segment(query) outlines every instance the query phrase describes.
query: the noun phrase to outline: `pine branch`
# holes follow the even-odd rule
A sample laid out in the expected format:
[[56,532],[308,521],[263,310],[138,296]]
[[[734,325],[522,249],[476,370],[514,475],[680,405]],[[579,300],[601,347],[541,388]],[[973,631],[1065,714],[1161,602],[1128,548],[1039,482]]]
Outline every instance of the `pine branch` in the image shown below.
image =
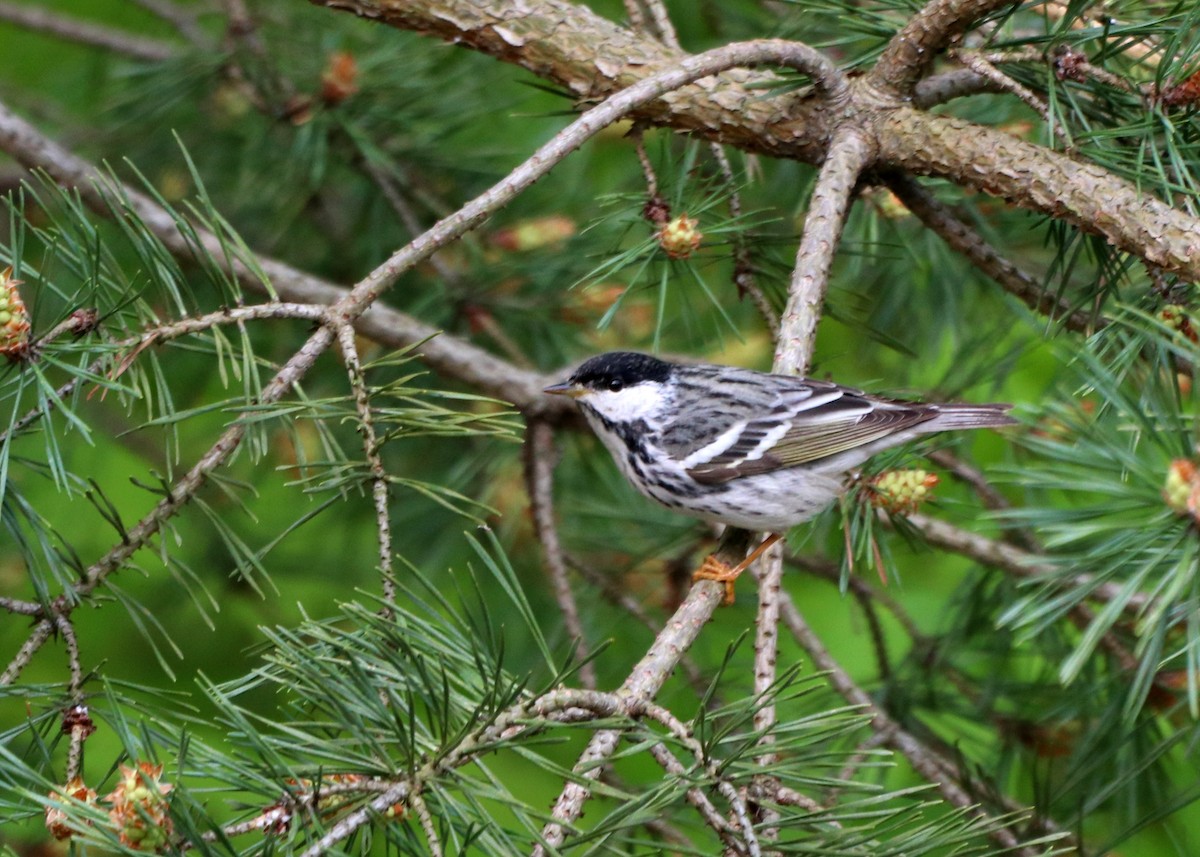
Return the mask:
[[960,217],[912,178],[901,174],[891,173],[886,176],[887,185],[913,214],[952,248],[963,255],[981,271],[1031,308],[1063,323],[1071,331],[1087,334],[1107,323],[1103,318],[1095,318],[1076,310],[1046,290],[1043,285],[1000,254]]
[[[421,344],[420,357],[436,371],[545,418],[571,421],[578,418],[571,404],[541,393],[551,378],[515,366],[462,339],[446,333],[407,314],[376,304],[353,322],[360,333],[385,346],[399,350]],[[191,260],[196,253],[173,215],[146,196],[126,185],[116,185],[110,176],[69,152],[0,104],[0,148],[30,170],[41,171],[63,187],[75,189],[88,207],[100,214],[113,216],[106,190],[118,197],[158,240],[180,259]],[[348,295],[346,289],[263,255],[256,256],[253,269],[240,259],[228,257],[215,234],[196,226],[191,230],[205,251],[251,292],[267,293],[261,272],[281,299],[299,304],[333,305]]]
[[849,121],[836,132],[830,147],[829,158],[822,167],[806,213],[805,224],[789,288],[788,302],[783,314],[772,371],[783,374],[805,375],[811,364],[817,324],[821,316],[830,272],[856,182],[875,154],[868,136],[855,124]]
[[[1030,580],[1059,578],[1061,574],[1060,570],[1037,556],[1007,543],[990,539],[986,537],[957,527],[947,522],[918,513],[906,516],[906,522],[931,544],[969,557],[983,564],[1000,569],[1016,578]],[[1127,599],[1127,608],[1141,610],[1148,606],[1151,597],[1141,593],[1124,593],[1120,585],[1110,582],[1096,582],[1087,573],[1078,573],[1069,578],[1069,585],[1087,589],[1092,596],[1101,600]]]
[[[871,716],[871,727],[885,745],[892,747],[905,756],[916,771],[929,782],[934,784],[948,802],[982,819],[989,819],[988,812],[978,807],[978,800],[959,784],[961,775],[956,766],[926,746],[885,713],[848,675],[813,631],[785,592],[782,603],[783,620],[796,640],[808,653],[817,669],[828,673],[828,681],[847,701]],[[999,845],[1023,857],[1035,857],[1036,851],[1021,846],[1020,840],[1011,828],[991,825],[988,832]],[[1057,827],[1043,817],[1037,822],[1048,832],[1057,833]]]
[[[704,625],[724,599],[724,585],[712,580],[701,580],[695,584],[646,654],[633,669],[617,693],[623,697],[645,700],[653,698],[681,658],[698,636]],[[552,812],[554,821],[543,829],[542,838],[552,849],[562,844],[566,836],[565,826],[578,818],[591,792],[584,783],[597,779],[603,763],[615,750],[621,734],[616,730],[602,730],[595,734],[573,769],[582,782],[571,782],[566,785],[555,802]],[[724,539],[715,556],[723,562],[735,564],[745,556],[748,540],[745,531],[731,530]],[[539,844],[532,852],[535,857],[544,856],[543,846]]]
[[350,325],[338,323],[336,327],[338,343],[355,402],[364,449],[364,455],[369,469],[376,520],[378,543],[379,570],[384,601],[389,605],[395,603],[396,585],[393,569],[391,528],[389,508],[389,491],[387,473],[380,455],[379,443],[375,429],[370,397],[355,340],[354,328]]
[[1016,0],[932,0],[910,19],[888,44],[867,77],[869,84],[901,97],[909,95],[916,83],[935,60],[939,52],[955,37],[967,31],[975,22],[997,10],[1016,5]]
[[[793,100],[785,116],[747,93],[776,83],[773,75],[752,73],[722,77],[702,89],[686,88],[631,113],[634,119],[700,133],[718,142],[777,157],[822,163],[834,125],[853,115],[877,149],[876,166],[941,177],[1100,234],[1114,246],[1191,280],[1200,280],[1200,222],[1103,169],[970,122],[916,110],[902,100],[879,99],[879,90],[892,84],[907,93],[938,47],[983,15],[1011,4],[1011,0],[937,0],[892,41],[893,47],[867,77],[876,85],[855,88],[849,105],[835,113],[824,109],[822,100]],[[641,37],[595,15],[584,7],[561,0],[547,0],[517,14],[508,3],[476,4],[461,0],[311,0],[319,4],[350,10],[387,24],[462,44],[522,66],[584,98],[605,97],[676,58],[657,41]],[[628,57],[625,63],[613,63],[609,57]],[[913,55],[905,45],[923,49]]]
[[[532,510],[535,530],[542,549],[543,560],[568,636],[576,645],[587,645],[579,609],[567,575],[567,568],[555,517],[553,498],[553,476],[558,457],[553,430],[546,422],[534,419],[527,426],[524,449],[526,488]],[[589,660],[580,667],[579,680],[585,688],[594,690],[596,686],[595,667]]]

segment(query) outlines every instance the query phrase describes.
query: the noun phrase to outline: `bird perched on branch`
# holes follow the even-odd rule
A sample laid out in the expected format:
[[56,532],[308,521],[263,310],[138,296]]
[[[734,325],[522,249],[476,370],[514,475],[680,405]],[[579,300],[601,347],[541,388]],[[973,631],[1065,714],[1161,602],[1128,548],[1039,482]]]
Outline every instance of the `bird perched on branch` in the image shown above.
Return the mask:
[[665,507],[708,521],[773,534],[733,569],[710,556],[695,577],[723,581],[732,600],[732,581],[787,529],[815,516],[845,490],[850,472],[875,453],[927,433],[1014,424],[1006,404],[933,404],[885,399],[827,381],[763,373],[729,366],[676,364],[638,353],[612,351],[586,360],[567,380],[546,388],[545,392],[573,397],[627,479],[643,494]]

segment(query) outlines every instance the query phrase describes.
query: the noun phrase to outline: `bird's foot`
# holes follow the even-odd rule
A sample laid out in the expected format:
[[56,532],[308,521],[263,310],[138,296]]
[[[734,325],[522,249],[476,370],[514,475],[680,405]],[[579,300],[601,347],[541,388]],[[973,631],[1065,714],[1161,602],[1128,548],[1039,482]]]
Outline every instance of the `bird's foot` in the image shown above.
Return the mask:
[[765,538],[759,546],[735,566],[731,567],[713,554],[706,557],[700,568],[693,573],[693,581],[711,580],[725,584],[725,594],[723,605],[732,605],[735,600],[735,580],[770,547],[781,538],[781,534],[775,533]]
[[741,563],[735,569],[711,554],[705,558],[702,565],[693,574],[693,581],[710,580],[723,583],[725,588],[724,605],[734,604],[735,594],[734,584],[736,579],[744,569]]

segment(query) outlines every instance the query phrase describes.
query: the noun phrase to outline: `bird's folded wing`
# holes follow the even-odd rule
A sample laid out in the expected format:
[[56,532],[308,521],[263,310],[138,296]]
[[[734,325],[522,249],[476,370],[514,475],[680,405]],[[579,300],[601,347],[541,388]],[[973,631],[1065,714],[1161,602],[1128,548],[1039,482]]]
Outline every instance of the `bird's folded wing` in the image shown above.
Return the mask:
[[839,396],[821,395],[796,402],[790,407],[780,407],[770,415],[747,421],[734,440],[709,456],[699,449],[689,457],[688,474],[699,483],[716,484],[737,478],[810,463],[868,444],[931,418],[935,412],[927,406],[870,399],[853,390],[838,388]]

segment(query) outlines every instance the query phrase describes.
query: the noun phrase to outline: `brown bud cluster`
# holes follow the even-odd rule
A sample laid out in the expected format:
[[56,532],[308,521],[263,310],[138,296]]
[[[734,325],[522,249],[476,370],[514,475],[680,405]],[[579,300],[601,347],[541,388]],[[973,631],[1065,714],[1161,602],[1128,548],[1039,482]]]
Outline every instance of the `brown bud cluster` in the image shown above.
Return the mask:
[[658,232],[658,241],[663,250],[673,259],[683,259],[688,257],[699,248],[704,235],[698,230],[698,220],[689,217],[685,214],[681,214],[664,224]]
[[29,314],[17,288],[23,281],[12,278],[12,267],[10,266],[0,272],[0,353],[14,361],[23,359],[29,352],[29,335],[30,329]]
[[874,506],[893,514],[909,514],[917,511],[921,503],[931,498],[930,492],[939,482],[938,476],[921,469],[887,470],[868,482],[868,501]]
[[[121,766],[119,780],[115,788],[103,798],[99,798],[94,790],[86,787],[80,777],[74,777],[60,789],[50,793],[50,798],[60,802],[69,799],[93,806],[107,805],[111,829],[117,834],[122,845],[138,850],[160,851],[168,845],[174,829],[169,814],[169,797],[174,785],[162,781],[163,766],[140,761],[135,767]],[[62,807],[51,804],[45,808],[45,825],[54,838],[62,840],[72,837],[77,831],[68,824],[68,814]],[[74,724],[82,729],[88,722]]]
[[1192,342],[1200,341],[1193,318],[1187,307],[1179,304],[1166,304],[1157,315],[1158,320],[1171,329],[1179,332]]
[[120,769],[121,779],[117,786],[105,799],[111,806],[109,816],[122,844],[140,850],[158,850],[167,845],[173,830],[173,824],[167,813],[169,806],[168,797],[174,786],[162,781],[163,766],[141,761],[134,769],[123,765]]
[[1183,80],[1164,89],[1160,94],[1159,99],[1162,105],[1169,108],[1190,106],[1200,100],[1200,69]]
[[339,104],[360,90],[357,83],[358,69],[354,56],[348,52],[340,51],[331,54],[321,77],[320,99],[328,106],[332,107]]
[[1194,462],[1188,459],[1175,459],[1169,465],[1162,493],[1164,501],[1168,507],[1178,515],[1190,517],[1200,525],[1200,475]]

